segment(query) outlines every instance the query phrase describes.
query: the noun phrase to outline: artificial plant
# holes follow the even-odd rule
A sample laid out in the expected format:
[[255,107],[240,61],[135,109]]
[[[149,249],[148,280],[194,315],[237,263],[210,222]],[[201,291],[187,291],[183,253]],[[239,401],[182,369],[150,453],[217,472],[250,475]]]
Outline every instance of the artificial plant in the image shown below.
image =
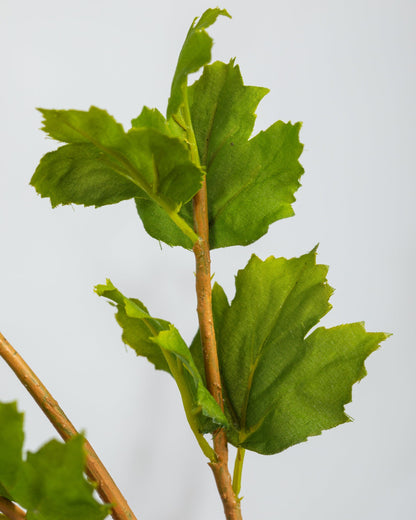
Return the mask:
[[[316,263],[316,249],[292,259],[270,257],[263,261],[254,254],[245,268],[237,272],[235,295],[231,302],[217,282],[212,286],[210,249],[251,244],[266,233],[270,224],[293,215],[292,206],[303,170],[298,160],[303,148],[299,140],[300,125],[279,121],[252,137],[256,108],[268,89],[244,85],[238,65],[233,61],[211,63],[212,40],[206,31],[220,16],[230,16],[219,8],[206,10],[190,27],[178,59],[165,117],[156,109],[144,108],[128,131],[104,110],[92,106],[89,111],[40,109],[46,134],[64,144],[42,158],[30,182],[41,196],[49,198],[53,207],[64,203],[98,207],[132,199],[146,231],[157,240],[193,252],[195,258],[199,329],[189,348],[173,324],[151,315],[141,300],[123,295],[110,280],[94,289],[114,306],[123,341],[157,368],[171,375],[179,388],[187,420],[213,472],[227,520],[241,520],[240,491],[244,453],[247,449],[262,454],[274,454],[349,420],[343,406],[351,400],[351,386],[366,374],[364,361],[387,336],[383,333],[367,333],[362,322],[312,330],[330,309],[331,287],[326,283],[327,267]],[[68,520],[100,520],[110,514],[117,520],[136,518],[87,441],[78,434],[46,388],[1,334],[0,352],[48,416],[67,444],[51,441],[35,453],[22,457],[23,435],[22,416],[13,402],[0,405],[0,510],[10,519]],[[228,443],[238,448],[232,477],[228,463]],[[92,495],[93,487],[83,476],[84,467],[90,481],[94,482],[105,504],[99,504]],[[188,86],[188,76],[203,68],[201,77]]]

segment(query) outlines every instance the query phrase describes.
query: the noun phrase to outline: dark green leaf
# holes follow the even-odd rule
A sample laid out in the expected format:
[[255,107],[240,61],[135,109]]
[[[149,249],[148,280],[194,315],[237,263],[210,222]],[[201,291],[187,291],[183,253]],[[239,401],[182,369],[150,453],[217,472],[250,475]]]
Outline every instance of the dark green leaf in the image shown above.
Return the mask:
[[108,204],[112,204],[135,197],[142,192],[138,186],[123,176],[118,174],[109,162],[105,155],[93,145],[80,143],[63,146],[57,150],[46,154],[41,160],[32,179],[31,183],[42,196],[50,198],[52,207],[62,204],[68,204],[72,203],[98,207]]
[[28,453],[27,459],[22,466],[20,478],[13,492],[16,501],[31,512],[29,518],[43,520],[72,520],[78,518],[94,520],[101,520],[109,514],[109,507],[98,504],[92,496],[94,487],[83,478],[83,472],[85,464],[85,456],[83,448],[84,440],[81,435],[73,438],[64,444],[55,440],[50,441],[35,453]]
[[364,364],[365,359],[378,348],[380,342],[388,336],[383,333],[367,333],[362,323],[352,323],[328,329],[318,327],[304,342],[302,356],[297,357],[293,367],[287,367],[287,373],[281,375],[281,381],[275,385],[273,396],[269,401],[270,408],[263,408],[261,417],[253,408],[254,403],[264,399],[261,395],[261,389],[254,390],[251,398],[250,411],[253,427],[246,440],[241,434],[242,445],[261,453],[277,453],[314,435],[318,435],[324,430],[352,420],[344,411],[344,405],[352,401],[352,385],[360,380],[367,374]]
[[351,386],[365,375],[364,360],[387,336],[382,333],[366,333],[362,324],[345,325],[331,329],[318,329],[305,339],[306,334],[330,309],[328,299],[332,292],[326,281],[327,267],[315,264],[315,251],[301,257],[289,260],[270,257],[264,262],[253,255],[245,269],[240,271],[236,278],[236,295],[228,308],[222,292],[215,291],[223,301],[214,305],[222,310],[222,317],[214,320],[218,339],[218,351],[228,417],[232,419],[234,428],[228,432],[231,443],[265,454],[277,453],[314,435],[348,420],[343,406],[351,400]]
[[[23,414],[18,412],[16,403],[0,403],[0,485],[3,491],[1,494],[11,490],[16,481],[22,458],[22,452],[24,439],[23,426]],[[7,499],[11,497],[6,495]]]
[[177,65],[172,83],[170,97],[167,110],[168,119],[178,112],[184,100],[184,86],[186,89],[187,79],[188,75],[199,70],[203,66],[211,60],[212,38],[206,33],[205,29],[212,25],[220,15],[230,17],[226,10],[216,8],[206,10],[200,18],[194,20],[189,30],[179,56]]
[[192,429],[204,433],[213,431],[227,422],[220,408],[206,388],[195,364],[188,348],[175,327],[166,321],[151,317],[142,303],[138,300],[125,297],[114,286],[108,279],[107,284],[97,286],[96,291],[98,295],[106,297],[115,303],[118,311],[116,315],[117,320],[123,330],[123,340],[136,351],[138,355],[144,356],[159,369],[169,372],[174,378],[179,388],[187,417]]
[[84,520],[103,520],[110,513],[110,507],[98,503],[93,497],[93,486],[87,482],[83,475],[85,465],[84,440],[81,435],[73,438],[65,444],[57,441],[50,441],[35,453],[28,453],[26,460],[22,460],[23,428],[23,420],[14,403],[0,404],[0,488],[2,492],[7,491],[7,497],[26,509],[28,520],[72,520],[80,518]]

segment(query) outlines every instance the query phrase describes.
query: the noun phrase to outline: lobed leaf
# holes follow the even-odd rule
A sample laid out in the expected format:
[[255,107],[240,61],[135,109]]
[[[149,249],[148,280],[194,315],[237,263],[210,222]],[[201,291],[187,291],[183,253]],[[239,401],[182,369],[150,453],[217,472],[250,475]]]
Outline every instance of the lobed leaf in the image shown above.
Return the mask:
[[[327,267],[315,264],[315,250],[305,256],[289,260],[270,257],[264,262],[253,255],[246,268],[238,272],[236,279],[236,294],[230,305],[220,287],[213,291],[213,310],[227,418],[233,426],[227,435],[233,444],[264,454],[277,453],[312,436],[349,420],[343,406],[351,400],[351,386],[365,375],[364,360],[387,336],[383,333],[367,333],[361,323],[345,325],[329,329],[319,328],[307,337],[308,332],[331,309],[328,300],[332,291],[326,281]],[[192,350],[196,359],[200,358],[200,347],[197,339],[193,341]]]
[[83,476],[85,463],[84,440],[81,435],[73,438],[65,444],[54,440],[47,443],[35,453],[28,453],[25,461],[22,457],[23,431],[23,415],[18,412],[15,403],[0,403],[0,493],[7,492],[6,497],[15,502],[27,510],[27,518],[34,520],[71,520],[75,518],[81,518],[87,520],[101,520],[107,517],[110,511],[110,506],[99,504],[93,497],[94,488]]
[[134,349],[138,355],[146,357],[157,369],[164,370],[173,376],[179,388],[187,417],[193,430],[206,433],[216,430],[218,426],[227,424],[226,419],[219,406],[206,388],[189,350],[176,328],[167,321],[151,317],[142,303],[138,300],[125,297],[114,286],[108,279],[107,284],[97,286],[96,291],[99,296],[104,296],[116,304],[117,308],[116,318],[123,331],[122,340]]
[[[309,436],[318,435],[324,430],[352,420],[345,412],[344,405],[352,401],[352,385],[360,380],[367,374],[364,364],[365,359],[378,348],[380,342],[388,336],[383,333],[367,333],[363,323],[351,323],[328,329],[318,328],[304,340],[301,357],[298,355],[293,367],[287,367],[287,373],[282,374],[280,382],[275,385],[268,409],[264,409],[261,417],[253,411],[253,404],[263,398],[254,392],[251,397],[250,410],[251,431],[240,434],[242,445],[261,453],[277,453],[293,445],[307,440]],[[246,440],[243,435],[249,435]]]
[[207,170],[207,183],[211,248],[224,247],[234,245],[246,245],[255,241],[267,232],[269,224],[293,214],[291,206],[295,199],[293,194],[298,188],[303,169],[298,161],[302,148],[299,139],[300,123],[295,124],[278,122],[249,140],[254,125],[256,106],[269,90],[259,87],[245,86],[238,67],[233,60],[227,64],[218,62],[205,67],[203,75],[189,90],[191,116],[202,165]]
[[[259,87],[245,86],[238,67],[233,60],[227,64],[216,62],[205,67],[201,78],[188,88],[188,96],[193,129],[198,147],[201,164],[206,171],[208,197],[210,248],[250,244],[266,233],[270,224],[276,221],[293,215],[292,204],[295,200],[294,194],[300,185],[299,180],[304,170],[298,160],[303,147],[299,140],[300,123],[293,124],[279,121],[250,139],[254,124],[256,106],[269,90]],[[138,204],[138,210],[147,230],[152,236],[169,244],[190,248],[189,241],[175,230],[167,218],[151,200]],[[192,208],[189,202],[180,210],[180,216],[192,226]]]
[[68,143],[54,152],[47,153],[41,161],[32,178],[31,183],[43,197],[50,197],[52,205],[73,203],[100,206],[134,198],[150,200],[159,207],[182,233],[186,234],[191,242],[197,239],[191,227],[186,225],[178,215],[180,207],[191,199],[200,188],[204,173],[190,161],[186,144],[176,137],[168,129],[166,122],[160,120],[158,113],[144,112],[134,121],[135,125],[127,132],[105,111],[92,106],[88,112],[72,110],[40,110],[44,117],[43,130],[53,138]]
[[232,60],[227,64],[218,61],[205,67],[201,78],[188,88],[188,96],[193,127],[198,146],[201,163],[208,167],[219,151],[225,147],[248,140],[252,132],[256,118],[255,111],[262,98],[270,91],[266,88],[244,85],[238,65]]

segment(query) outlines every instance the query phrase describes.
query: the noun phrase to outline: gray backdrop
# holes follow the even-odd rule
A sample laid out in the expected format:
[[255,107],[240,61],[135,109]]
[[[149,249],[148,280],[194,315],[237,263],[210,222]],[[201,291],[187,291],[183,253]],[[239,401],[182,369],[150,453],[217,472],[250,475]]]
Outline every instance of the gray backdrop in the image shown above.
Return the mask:
[[[97,210],[74,207],[51,209],[48,201],[38,197],[28,183],[40,157],[57,145],[43,136],[35,107],[88,109],[91,104],[106,109],[127,127],[144,105],[165,109],[177,56],[192,19],[214,4],[198,0],[116,0],[28,1],[0,0],[1,97],[0,212],[0,330],[30,363],[77,426],[85,431],[141,520],[211,520],[223,515],[211,474],[187,426],[176,387],[167,375],[158,372],[123,346],[111,306],[93,293],[93,286],[108,277],[127,294],[142,299],[154,315],[173,321],[189,342],[196,329],[193,256],[181,249],[165,247],[146,236],[131,201]],[[355,420],[272,457],[247,453],[242,488],[244,519],[327,520],[415,519],[415,351],[413,342],[415,241],[414,235],[415,19],[415,1],[350,0],[222,1],[234,19],[221,19],[210,31],[215,41],[213,57],[225,61],[236,55],[246,83],[272,89],[258,110],[256,132],[278,119],[304,122],[300,139],[306,144],[301,162],[306,169],[294,208],[297,216],[272,225],[269,234],[247,248],[236,247],[213,252],[214,275],[232,298],[235,272],[245,265],[251,253],[290,257],[306,252],[319,242],[318,261],[330,265],[329,282],[336,289],[325,325],[365,320],[368,330],[395,333],[367,363],[369,376],[354,388],[353,401],[346,410]],[[27,449],[34,449],[56,434],[5,364],[0,362],[0,399],[18,400],[27,417]]]

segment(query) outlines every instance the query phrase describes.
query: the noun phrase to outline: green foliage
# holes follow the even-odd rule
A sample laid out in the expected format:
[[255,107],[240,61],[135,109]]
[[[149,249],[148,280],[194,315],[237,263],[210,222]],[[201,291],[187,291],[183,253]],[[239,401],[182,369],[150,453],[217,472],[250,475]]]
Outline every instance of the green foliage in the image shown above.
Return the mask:
[[72,110],[40,110],[44,117],[43,129],[51,137],[69,144],[45,155],[32,178],[31,183],[42,196],[50,198],[52,206],[71,203],[100,206],[135,197],[149,199],[156,202],[187,237],[194,241],[196,236],[190,227],[183,223],[178,214],[181,205],[190,200],[200,187],[204,173],[189,160],[186,145],[178,139],[159,132],[150,126],[134,126],[126,133],[121,126],[107,112],[92,106],[88,112]]
[[[72,202],[98,206],[133,197],[147,233],[159,240],[190,249],[194,243],[192,199],[206,175],[210,248],[250,244],[266,233],[271,222],[293,215],[292,205],[303,169],[298,160],[303,147],[299,140],[300,125],[278,121],[252,138],[256,108],[268,89],[245,85],[235,61],[210,63],[212,40],[205,30],[220,16],[230,16],[218,8],[208,10],[192,23],[182,48],[172,83],[166,118],[157,110],[144,107],[128,132],[104,111],[91,106],[89,112],[54,110],[42,110],[45,131],[53,138],[68,144],[44,156],[31,182],[42,195],[50,197],[52,205]],[[140,300],[124,297],[109,281],[96,289],[99,295],[107,297],[117,308],[116,318],[123,331],[123,341],[161,370],[170,373],[178,384],[188,419],[194,432],[212,432],[220,425],[227,425],[229,438],[234,444],[262,453],[275,453],[348,420],[343,406],[351,400],[351,386],[365,375],[364,361],[386,335],[366,333],[361,324],[344,325],[333,329],[318,329],[307,335],[331,307],[328,302],[332,290],[326,282],[327,267],[315,264],[315,251],[296,259],[270,258],[263,262],[254,256],[236,278],[236,295],[231,304],[218,284],[213,289],[213,306],[227,421],[206,388],[199,333],[189,350],[177,331],[168,321],[152,318]],[[203,68],[202,76],[189,87],[187,76]]]
[[[292,124],[279,121],[249,140],[255,121],[254,112],[259,102],[267,92],[266,88],[245,86],[238,67],[231,61],[228,65],[218,61],[205,67],[201,78],[187,89],[193,130],[198,148],[200,163],[206,172],[208,196],[210,243],[211,248],[250,244],[265,234],[269,225],[277,220],[294,215],[291,205],[295,200],[294,194],[298,188],[303,169],[298,160],[303,147],[299,140],[300,123]],[[190,247],[191,243],[172,223],[166,214],[151,200],[140,200],[136,204],[148,234],[171,245]],[[189,202],[180,211],[181,216],[191,227],[192,223],[192,206]]]
[[[232,426],[229,432],[229,439],[233,444],[264,454],[277,453],[312,436],[349,420],[344,411],[344,405],[351,401],[351,386],[365,376],[364,361],[387,336],[383,333],[367,333],[360,322],[328,329],[320,328],[305,336],[331,308],[328,302],[332,290],[326,282],[327,267],[316,263],[314,251],[299,258],[287,259],[270,257],[264,262],[253,255],[246,268],[238,272],[236,279],[236,294],[230,305],[221,286],[215,285],[213,293],[213,307],[218,349],[227,415]],[[201,370],[202,360],[200,339],[198,333],[190,348]]]
[[97,285],[96,291],[99,296],[104,296],[116,304],[117,308],[116,318],[123,331],[122,337],[124,342],[134,349],[137,355],[144,356],[154,365],[156,369],[165,370],[173,376],[179,388],[187,417],[194,432],[206,433],[214,431],[220,426],[227,426],[227,421],[219,406],[206,388],[189,350],[186,344],[175,327],[166,321],[151,317],[146,308],[139,300],[125,297],[115,288],[111,281],[107,280],[107,285]]
[[85,480],[83,473],[85,461],[85,456],[83,446],[84,441],[82,436],[75,437],[65,444],[54,440],[50,441],[34,453],[29,452],[25,460],[22,457],[22,452],[24,435],[23,430],[23,414],[19,413],[15,403],[0,403],[0,494],[14,501],[27,510],[27,520],[73,520],[79,518],[85,520],[101,520],[107,517],[110,510],[109,506],[99,504],[93,497],[93,486]]
[[[298,160],[303,148],[298,136],[302,124],[278,121],[252,137],[258,104],[269,90],[265,88],[245,85],[235,61],[210,63],[213,40],[205,31],[221,16],[230,16],[224,9],[210,9],[192,23],[180,53],[171,88],[166,118],[156,109],[145,107],[127,132],[105,111],[92,106],[89,111],[41,109],[44,132],[64,145],[43,157],[30,182],[42,196],[50,199],[52,206],[73,203],[98,207],[133,198],[144,227],[151,236],[170,245],[191,249],[200,238],[194,229],[193,198],[206,179],[210,249],[253,243],[267,232],[271,223],[293,215],[292,205],[304,170]],[[236,275],[236,292],[231,304],[219,284],[213,286],[213,312],[224,401],[224,413],[206,387],[203,355],[199,331],[189,349],[175,327],[167,321],[153,317],[139,299],[125,297],[110,281],[95,288],[98,295],[106,297],[114,307],[124,342],[140,356],[147,358],[157,369],[171,374],[179,389],[187,419],[204,454],[215,464],[216,455],[203,435],[224,427],[231,444],[263,454],[274,454],[349,420],[344,406],[351,401],[352,386],[366,375],[364,361],[388,335],[366,332],[361,322],[312,330],[330,309],[329,299],[333,291],[326,281],[327,267],[316,263],[316,249],[298,258],[288,259],[271,257],[264,261],[253,255],[248,265]],[[109,509],[98,505],[91,496],[92,488],[83,478],[83,437],[74,438],[66,445],[53,441],[22,461],[22,417],[13,404],[0,406],[0,494],[16,501],[29,510],[28,520],[104,519]],[[195,84],[188,86],[188,75],[204,68]],[[239,487],[241,464],[236,473]]]
[[[210,247],[215,248],[252,243],[266,233],[269,225],[277,220],[293,215],[292,205],[303,169],[298,160],[302,147],[299,141],[300,123],[292,124],[279,121],[250,139],[255,120],[255,109],[268,90],[261,87],[244,86],[239,67],[232,61],[227,64],[220,62],[207,65],[211,58],[212,39],[205,31],[220,15],[229,16],[225,10],[209,9],[190,28],[181,51],[172,84],[166,120],[158,110],[145,107],[139,116],[132,120],[132,128],[127,132],[106,112],[95,107],[86,112],[74,110],[40,110],[44,117],[43,129],[50,137],[68,144],[44,156],[30,182],[43,197],[49,197],[53,206],[72,203],[99,206],[133,198],[146,230],[151,236],[170,245],[191,249],[198,237],[193,231],[192,198],[199,189],[204,175],[207,179],[209,211]],[[187,76],[204,66],[203,75],[191,87],[187,86]]]

